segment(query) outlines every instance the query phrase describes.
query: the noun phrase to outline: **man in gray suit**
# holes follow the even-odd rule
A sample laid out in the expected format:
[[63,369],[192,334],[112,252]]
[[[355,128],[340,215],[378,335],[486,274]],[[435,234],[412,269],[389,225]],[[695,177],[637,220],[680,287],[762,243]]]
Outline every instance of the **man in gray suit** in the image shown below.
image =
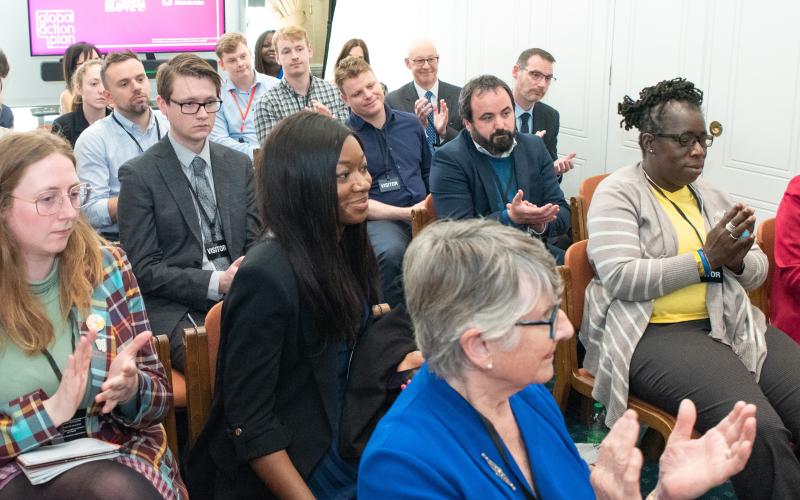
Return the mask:
[[247,249],[256,238],[259,225],[255,208],[252,165],[247,155],[208,141],[216,113],[220,108],[220,77],[207,62],[193,54],[180,54],[159,68],[157,76],[158,107],[170,123],[170,131],[164,138],[140,155],[124,164],[119,171],[120,188],[118,214],[121,245],[127,252],[143,296],[153,332],[170,334],[172,366],[182,372],[185,366],[182,338],[183,328],[203,323],[206,312],[227,293]]
[[411,44],[405,63],[413,76],[413,81],[388,94],[386,102],[393,109],[414,113],[426,131],[426,137],[429,145],[433,148],[441,145],[457,136],[463,125],[459,112],[458,99],[461,88],[438,80],[439,54],[434,44],[427,40],[417,40]]

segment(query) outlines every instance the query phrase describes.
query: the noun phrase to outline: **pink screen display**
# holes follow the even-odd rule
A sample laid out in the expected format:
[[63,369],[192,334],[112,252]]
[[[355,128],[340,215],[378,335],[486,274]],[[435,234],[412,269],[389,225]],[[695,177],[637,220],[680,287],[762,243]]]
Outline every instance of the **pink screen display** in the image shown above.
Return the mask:
[[224,0],[28,0],[29,14],[31,55],[62,55],[69,45],[81,41],[94,44],[103,52],[119,51],[128,48],[138,52],[160,52],[213,51],[218,38],[224,33]]

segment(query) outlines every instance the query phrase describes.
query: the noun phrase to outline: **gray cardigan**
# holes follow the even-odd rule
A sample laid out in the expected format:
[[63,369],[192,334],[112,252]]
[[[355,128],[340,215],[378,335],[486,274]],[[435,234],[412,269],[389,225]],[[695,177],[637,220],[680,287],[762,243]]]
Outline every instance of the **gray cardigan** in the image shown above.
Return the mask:
[[[602,182],[594,195],[588,214],[588,256],[597,276],[587,286],[580,338],[587,351],[583,366],[596,377],[592,396],[607,407],[607,425],[611,426],[627,408],[630,361],[635,348],[650,320],[654,299],[700,281],[694,256],[688,253],[677,256],[677,234],[669,218],[654,195],[639,163],[617,170]],[[747,291],[763,283],[767,273],[767,258],[757,245],[753,246],[744,259],[744,269],[740,276],[724,267],[722,284],[708,284],[706,298],[713,338],[731,347],[751,373],[758,379],[767,352],[764,336],[766,325],[764,314],[749,303]],[[700,198],[706,233],[714,224],[715,216],[732,207],[734,202],[725,194],[698,179],[691,185]]]

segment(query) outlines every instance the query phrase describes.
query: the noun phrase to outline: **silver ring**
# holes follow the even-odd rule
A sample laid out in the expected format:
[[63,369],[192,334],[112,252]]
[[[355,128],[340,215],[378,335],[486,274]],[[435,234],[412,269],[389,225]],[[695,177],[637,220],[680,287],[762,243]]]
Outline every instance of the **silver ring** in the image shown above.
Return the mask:
[[736,226],[731,222],[733,221],[728,221],[730,222],[726,223],[725,228],[728,232],[732,234],[736,229]]
[[730,231],[729,235],[733,240],[737,240],[737,242],[739,238],[736,236],[731,232]]

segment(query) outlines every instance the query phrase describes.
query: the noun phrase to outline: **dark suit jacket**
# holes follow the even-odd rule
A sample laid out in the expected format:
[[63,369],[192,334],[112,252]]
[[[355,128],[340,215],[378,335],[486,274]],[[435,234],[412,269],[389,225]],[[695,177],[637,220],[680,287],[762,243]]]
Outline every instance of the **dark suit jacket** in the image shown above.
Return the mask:
[[[446,134],[444,142],[448,142],[457,136],[459,131],[463,129],[463,123],[459,111],[458,101],[461,88],[439,80],[439,90],[438,100],[444,99],[448,109],[448,122]],[[386,98],[386,102],[391,108],[411,113],[416,116],[414,104],[419,98],[413,81],[389,93]]]
[[[430,185],[437,217],[457,219],[483,217],[499,220],[503,209],[497,209],[509,200],[501,200],[491,165],[486,155],[477,150],[466,128],[458,137],[435,152],[431,168]],[[557,218],[548,225],[547,236],[554,236],[567,232],[570,225],[570,208],[557,181],[552,161],[540,137],[530,134],[516,134],[517,144],[511,155],[514,166],[519,189],[523,190],[524,199],[539,206],[549,203],[557,204],[560,208]]]
[[[208,309],[207,291],[212,271],[202,269],[203,252],[201,227],[186,177],[168,137],[162,140],[137,157],[126,162],[119,170],[120,190],[118,205],[118,220],[121,244],[129,256],[143,296],[153,332],[170,332],[187,312],[193,309],[203,311]],[[232,149],[210,142],[210,154],[216,199],[223,231],[232,261],[243,255],[257,237],[259,225],[255,204],[252,165],[247,156]]]
[[[321,346],[310,309],[300,294],[293,268],[283,248],[271,237],[252,247],[237,274],[230,292],[224,301],[214,398],[210,417],[189,456],[186,479],[193,499],[254,499],[271,498],[270,493],[249,465],[250,460],[284,449],[303,478],[307,479],[331,444],[333,423],[337,407],[337,345]],[[361,361],[395,366],[415,346],[409,330],[404,333],[411,345],[395,353],[380,356],[365,347],[364,340],[371,336],[362,332],[352,357],[348,395],[355,387],[364,387],[375,380],[353,381],[362,370],[355,368]],[[342,433],[355,441],[345,447],[349,453],[359,453],[371,431],[368,415],[349,415],[368,406],[362,400],[349,411],[349,396],[344,403],[343,418],[356,424],[358,428]],[[365,438],[357,432],[365,426],[370,428]]]
[[553,161],[558,158],[557,151],[557,141],[560,125],[560,117],[558,111],[552,107],[542,102],[539,102],[534,105],[533,112],[533,122],[532,134],[541,130],[546,131],[543,141]]

